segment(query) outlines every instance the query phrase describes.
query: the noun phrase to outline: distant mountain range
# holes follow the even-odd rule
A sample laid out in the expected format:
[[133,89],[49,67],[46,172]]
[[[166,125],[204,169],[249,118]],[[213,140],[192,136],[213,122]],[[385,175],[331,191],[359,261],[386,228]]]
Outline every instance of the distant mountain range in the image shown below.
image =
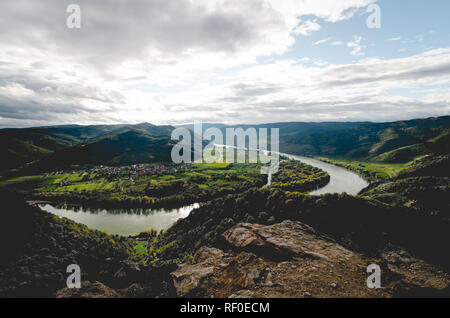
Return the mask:
[[[250,127],[259,128],[280,128],[280,151],[299,155],[368,160],[393,163],[408,162],[417,156],[432,152],[448,153],[450,146],[450,116],[384,123],[358,122],[340,122],[306,123],[299,122],[256,125],[243,125],[229,126],[221,124],[203,124],[204,131],[210,127],[217,127],[225,134],[226,128],[241,128],[246,129]],[[193,125],[183,125],[182,127],[193,129]]]
[[363,123],[351,127],[332,129],[326,131],[316,132],[306,134],[296,133],[289,135],[282,133],[280,137],[280,147],[283,151],[306,155],[358,159],[393,163],[410,161],[415,157],[432,151],[448,153],[449,149],[450,116],[435,118],[421,119],[388,123]]
[[[45,169],[77,164],[102,164],[113,165],[139,163],[162,162],[170,160],[170,152],[175,142],[170,140],[170,135],[175,126],[158,126],[147,123],[133,125],[97,125],[87,126],[71,125],[17,129],[0,129],[0,146],[3,150],[0,159],[1,171],[30,166]],[[222,124],[203,124],[204,129],[214,126],[224,131],[228,128],[280,128],[280,150],[284,152],[303,155],[366,160],[385,162],[406,162],[420,155],[432,152],[449,153],[450,143],[450,116],[443,117],[384,123],[357,122],[291,123],[280,123],[256,125],[243,125],[229,126]],[[193,129],[193,125],[184,125],[184,128]]]
[[129,164],[139,162],[158,162],[170,160],[170,151],[174,144],[170,139],[170,133],[174,128],[170,126],[157,126],[146,123],[135,125],[129,125],[61,126],[21,129],[6,129],[0,130],[0,145],[4,151],[0,160],[3,171],[27,165],[38,168],[54,168],[77,164]]

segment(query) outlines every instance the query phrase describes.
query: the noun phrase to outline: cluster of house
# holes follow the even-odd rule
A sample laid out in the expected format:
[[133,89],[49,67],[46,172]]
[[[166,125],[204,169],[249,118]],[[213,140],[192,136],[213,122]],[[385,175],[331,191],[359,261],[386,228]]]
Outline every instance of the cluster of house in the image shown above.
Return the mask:
[[126,177],[133,178],[141,176],[154,175],[162,175],[175,174],[178,170],[179,167],[163,165],[144,166],[140,165],[129,165],[131,166],[117,167],[111,167],[103,168],[97,173],[101,176],[109,180],[114,180],[121,177]]
[[[105,178],[109,181],[117,180],[118,178],[125,177],[132,181],[136,179],[137,177],[153,175],[170,175],[186,169],[192,168],[192,164],[188,163],[187,164],[171,165],[158,164],[150,166],[138,165],[133,165],[118,167],[107,167],[101,166],[83,171],[76,171],[71,173],[76,173],[80,174],[87,173],[84,178],[89,179],[92,174],[96,174],[99,178]],[[44,175],[45,177],[64,174],[64,171],[52,171],[54,172],[45,173]],[[60,185],[66,185],[66,180],[62,180]]]

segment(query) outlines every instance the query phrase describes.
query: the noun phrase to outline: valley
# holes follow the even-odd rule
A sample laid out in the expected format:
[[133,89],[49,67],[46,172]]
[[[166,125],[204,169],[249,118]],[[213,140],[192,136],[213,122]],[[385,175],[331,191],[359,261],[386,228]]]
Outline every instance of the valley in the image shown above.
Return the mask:
[[[192,210],[198,206],[198,202],[205,202],[219,197],[242,192],[252,188],[260,188],[265,185],[267,177],[260,174],[260,164],[224,164],[137,165],[118,167],[97,167],[69,172],[55,171],[36,176],[14,178],[0,183],[0,187],[7,187],[23,193],[32,204],[36,204],[46,211],[84,224],[94,229],[102,230],[112,234],[132,235],[152,228],[158,231],[167,229],[180,218],[187,217]],[[286,161],[281,164],[281,171],[273,177],[272,187],[286,190],[311,191],[324,186],[329,182],[330,176],[325,172],[301,162]]]
[[[147,124],[106,126],[69,126],[0,131],[0,139],[9,154],[4,158],[0,192],[8,222],[2,222],[1,241],[5,257],[0,264],[0,295],[63,297],[391,297],[418,295],[449,295],[450,258],[439,250],[440,243],[449,241],[449,193],[448,116],[424,120],[390,123],[288,123],[271,125],[280,127],[281,160],[279,171],[271,176],[271,184],[267,186],[267,175],[261,174],[262,163],[209,163],[173,164],[170,160],[170,133],[173,127]],[[78,291],[65,289],[65,266],[79,263],[83,270],[83,288]],[[368,290],[365,284],[367,264],[381,265],[385,281],[384,290]]]

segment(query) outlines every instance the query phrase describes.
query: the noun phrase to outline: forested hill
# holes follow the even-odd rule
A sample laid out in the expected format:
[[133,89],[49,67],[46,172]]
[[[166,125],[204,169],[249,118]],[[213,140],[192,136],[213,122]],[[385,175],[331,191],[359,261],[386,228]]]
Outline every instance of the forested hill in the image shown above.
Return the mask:
[[135,125],[111,125],[81,126],[75,125],[20,129],[6,129],[0,130],[0,146],[4,151],[0,160],[1,166],[0,171],[16,168],[41,160],[46,164],[54,163],[65,164],[96,163],[112,163],[116,161],[133,162],[137,160],[141,162],[162,160],[159,156],[163,155],[162,159],[167,160],[167,152],[171,130],[175,129],[170,126],[157,126],[146,123]]
[[[170,152],[173,142],[169,139],[174,126],[158,126],[146,123],[135,125],[110,125],[82,126],[74,125],[19,129],[0,129],[0,146],[3,150],[0,160],[0,171],[3,176],[7,170],[21,168],[28,166],[43,168],[77,164],[125,164],[166,161],[170,159]],[[280,128],[280,150],[284,152],[303,155],[367,160],[392,163],[407,162],[423,154],[436,153],[445,154],[449,152],[450,116],[385,123],[354,122],[350,123],[327,122],[323,123],[279,123],[250,126],[246,125],[232,126],[236,128]],[[204,129],[213,126],[225,130],[228,126],[221,124],[204,124]],[[185,125],[184,127],[192,129],[192,125]]]
[[[250,125],[228,126],[221,124],[204,124],[204,129],[214,126],[219,128],[225,133],[226,128],[237,127],[245,129],[252,127],[257,128],[280,128],[280,148],[281,152],[303,155],[365,160],[394,163],[408,162],[421,155],[432,153],[448,153],[450,145],[450,116],[383,123],[355,122],[349,123],[326,122],[322,123],[277,123],[252,126]],[[185,125],[184,127],[192,129],[194,125]]]
[[287,135],[281,132],[281,150],[306,155],[316,155],[328,157],[335,157],[359,159],[363,159],[384,162],[408,162],[417,156],[433,152],[449,152],[450,116],[443,117],[386,123],[366,123],[354,127],[305,135]]
[[58,151],[36,165],[43,168],[47,168],[64,167],[70,165],[78,165],[89,164],[98,165],[102,164],[111,165],[119,165],[141,163],[164,162],[170,161],[171,149],[175,143],[170,140],[170,136],[164,135],[160,136],[156,135],[152,135],[144,131],[136,129],[131,129],[125,131],[105,136],[88,143],[79,145]]

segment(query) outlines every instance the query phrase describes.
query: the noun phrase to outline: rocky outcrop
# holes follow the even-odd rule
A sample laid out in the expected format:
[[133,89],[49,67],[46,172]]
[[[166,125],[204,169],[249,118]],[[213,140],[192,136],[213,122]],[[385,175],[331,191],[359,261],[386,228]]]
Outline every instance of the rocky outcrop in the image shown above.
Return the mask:
[[[241,298],[257,298],[346,297],[425,297],[429,296],[446,297],[450,296],[449,277],[445,272],[430,265],[397,246],[390,245],[379,253],[379,258],[375,259],[347,249],[329,237],[300,222],[286,221],[269,226],[241,223],[231,228],[222,235],[221,249],[210,247],[201,247],[190,262],[179,265],[177,269],[170,273],[168,288],[168,292],[159,296]],[[113,286],[116,290],[110,288],[99,282],[83,282],[81,290],[64,288],[55,295],[60,298],[98,298],[141,297],[147,293],[154,283],[140,279],[145,271],[132,261],[125,261],[113,277],[126,287]],[[369,264],[378,264],[381,269],[382,289],[371,289],[367,287],[367,269]],[[127,284],[136,278],[139,283]]]
[[361,256],[346,249],[325,235],[300,222],[285,221],[271,226],[242,223],[225,232],[222,236],[229,246],[228,252],[215,248],[203,247],[196,254],[192,262],[183,264],[171,274],[178,296],[203,297],[309,297],[313,296],[348,297],[354,296],[382,297],[384,292],[367,289],[365,271],[368,261]]
[[353,253],[339,246],[330,238],[316,231],[312,228],[304,224],[287,220],[281,223],[270,226],[266,226],[255,224],[242,223],[232,228],[222,235],[232,248],[252,252],[262,257],[275,260],[289,259],[295,257],[304,257],[328,259],[327,254],[332,253],[332,250],[338,249],[342,257],[351,257]]
[[[209,247],[200,248],[191,262],[180,265],[171,275],[178,297],[229,297],[233,298],[288,297],[390,297],[398,295],[404,296],[403,292],[414,291],[418,288],[433,290],[437,292],[448,290],[449,282],[448,276],[444,272],[435,270],[425,263],[412,257],[405,252],[394,248],[382,254],[380,259],[369,258],[361,254],[348,250],[329,237],[300,222],[286,221],[270,226],[242,223],[235,226],[224,233],[223,237],[225,250]],[[368,264],[379,264],[382,270],[382,289],[368,289],[367,284],[367,268]]]
[[[212,248],[201,248],[196,254],[193,261],[194,264],[182,264],[176,271],[171,274],[174,280],[174,285],[179,296],[188,296],[194,292],[208,280],[213,274],[218,260],[224,258],[224,252],[220,250]],[[224,263],[226,267],[229,263]]]

